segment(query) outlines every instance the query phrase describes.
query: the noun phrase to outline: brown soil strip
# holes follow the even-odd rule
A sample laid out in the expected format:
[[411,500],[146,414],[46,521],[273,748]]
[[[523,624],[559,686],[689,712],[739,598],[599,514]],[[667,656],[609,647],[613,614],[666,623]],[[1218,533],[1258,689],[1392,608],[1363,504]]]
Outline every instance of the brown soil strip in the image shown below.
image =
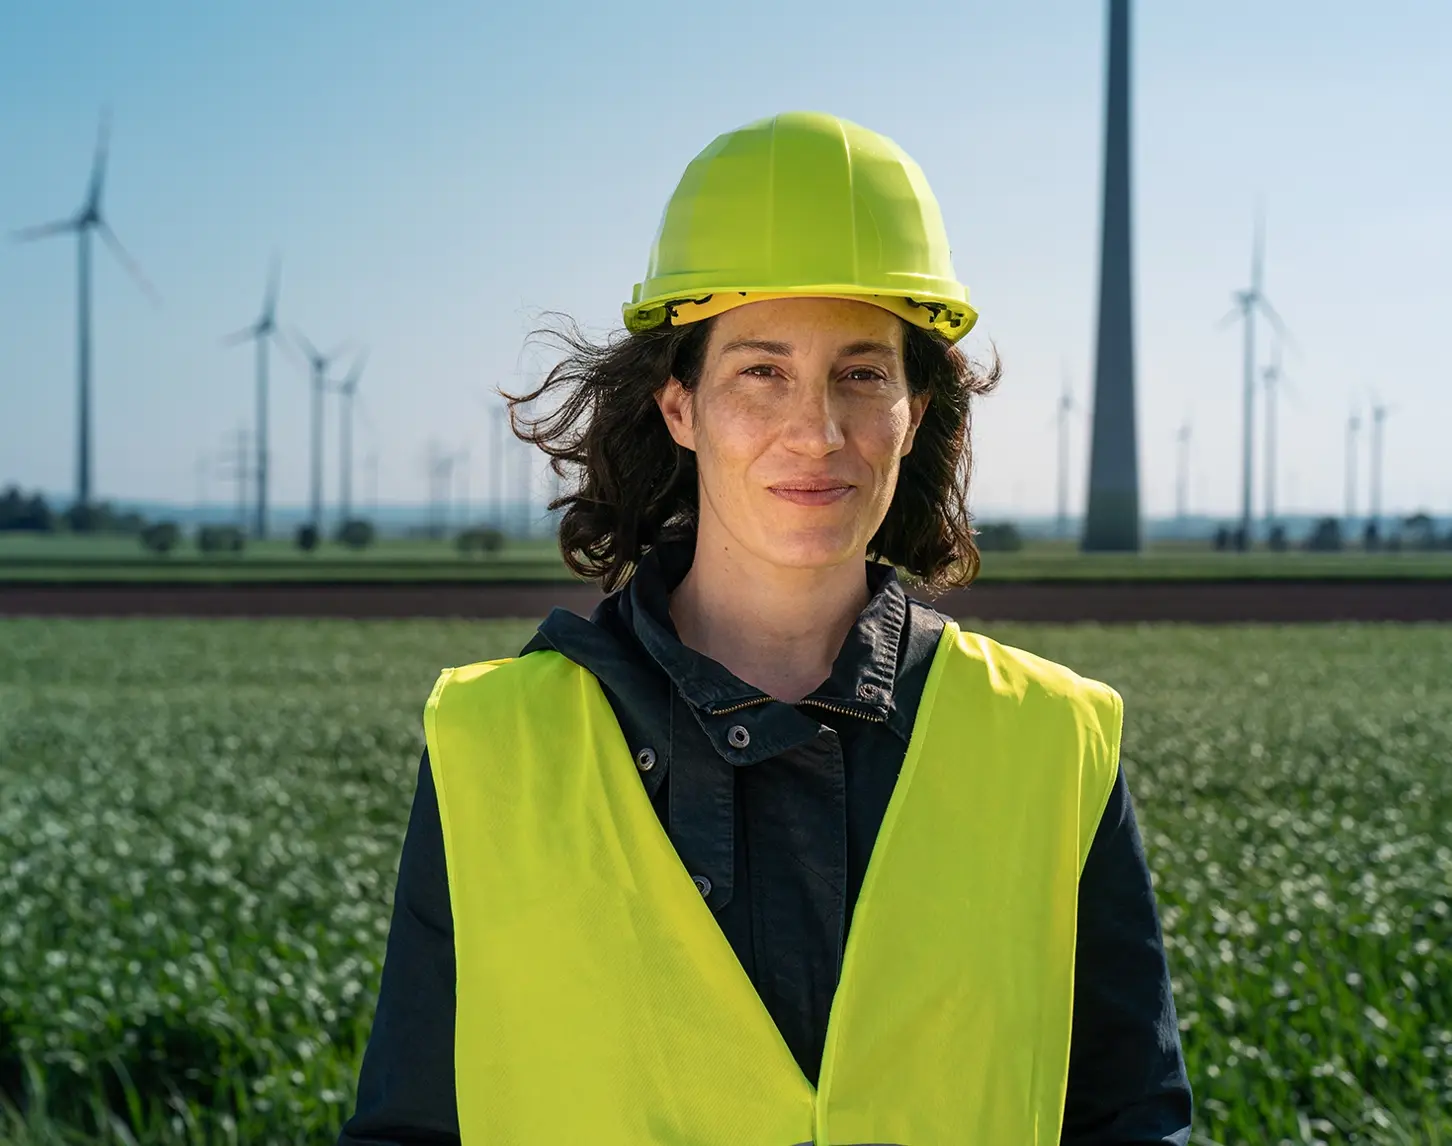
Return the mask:
[[[939,596],[933,604],[951,615],[990,621],[1103,622],[1179,621],[1192,623],[1374,621],[1452,621],[1452,581],[1237,581],[1231,580],[1145,582],[1047,581],[987,582]],[[0,615],[101,616],[402,618],[417,617],[541,617],[557,605],[587,616],[602,594],[592,585],[564,583],[315,583],[164,584],[134,583],[25,584],[0,584]]]

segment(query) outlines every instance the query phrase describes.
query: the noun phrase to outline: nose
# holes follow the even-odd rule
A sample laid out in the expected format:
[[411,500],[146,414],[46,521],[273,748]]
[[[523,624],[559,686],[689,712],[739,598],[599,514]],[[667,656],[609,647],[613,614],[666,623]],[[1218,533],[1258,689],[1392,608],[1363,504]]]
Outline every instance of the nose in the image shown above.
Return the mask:
[[830,383],[825,379],[812,380],[802,379],[791,391],[782,411],[783,423],[781,438],[786,446],[794,451],[810,457],[821,457],[840,449],[845,442],[840,411]]

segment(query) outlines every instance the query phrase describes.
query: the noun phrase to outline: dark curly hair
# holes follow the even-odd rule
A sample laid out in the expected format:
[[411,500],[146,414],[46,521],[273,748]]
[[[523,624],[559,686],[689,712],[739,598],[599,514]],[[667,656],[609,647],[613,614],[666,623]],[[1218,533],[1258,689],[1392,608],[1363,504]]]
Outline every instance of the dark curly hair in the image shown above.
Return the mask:
[[[557,315],[559,327],[535,330],[531,336],[562,347],[565,356],[533,391],[517,395],[500,392],[509,403],[511,427],[517,437],[544,450],[556,475],[568,481],[567,466],[574,469],[575,489],[549,502],[549,509],[565,508],[558,541],[570,569],[613,592],[627,582],[645,551],[662,540],[693,536],[699,511],[695,454],[673,441],[654,397],[673,375],[690,391],[697,385],[713,319],[630,334],[620,331],[601,346],[589,340],[569,317]],[[896,490],[883,522],[869,544],[869,554],[897,566],[917,584],[932,591],[971,583],[980,567],[966,498],[972,469],[970,399],[993,391],[1002,376],[997,352],[986,366],[973,362],[940,335],[905,322],[905,371],[911,393],[929,392],[930,398],[910,452],[902,458]],[[519,408],[542,399],[559,399],[552,412],[531,418]]]

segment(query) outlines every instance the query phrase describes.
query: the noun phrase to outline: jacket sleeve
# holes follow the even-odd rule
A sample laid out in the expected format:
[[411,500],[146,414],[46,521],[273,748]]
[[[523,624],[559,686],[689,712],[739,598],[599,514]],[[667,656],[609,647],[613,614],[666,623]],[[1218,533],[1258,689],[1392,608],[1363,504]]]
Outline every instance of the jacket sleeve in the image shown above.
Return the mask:
[[1140,1146],[1144,1144],[1187,1145],[1191,1129],[1192,1096],[1181,1048],[1177,1018],[1155,896],[1122,764],[1080,879],[1072,1035],[1062,1145],[1067,1146]]
[[425,749],[400,859],[398,878],[375,1015],[360,1071],[356,1111],[343,1127],[336,1146],[456,1146],[460,1143],[454,1073],[455,957],[441,822],[428,757]]

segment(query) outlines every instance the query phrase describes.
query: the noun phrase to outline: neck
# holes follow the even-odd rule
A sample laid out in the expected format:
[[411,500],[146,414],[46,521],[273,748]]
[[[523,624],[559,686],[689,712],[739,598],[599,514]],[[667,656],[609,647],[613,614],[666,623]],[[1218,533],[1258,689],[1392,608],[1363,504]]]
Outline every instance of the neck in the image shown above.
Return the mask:
[[670,614],[683,643],[723,665],[741,679],[782,701],[794,702],[813,691],[827,677],[847,635],[869,599],[865,570],[865,553],[844,564],[825,568],[788,568],[766,562],[743,550],[738,544],[707,529],[698,534],[693,564],[670,598]]

